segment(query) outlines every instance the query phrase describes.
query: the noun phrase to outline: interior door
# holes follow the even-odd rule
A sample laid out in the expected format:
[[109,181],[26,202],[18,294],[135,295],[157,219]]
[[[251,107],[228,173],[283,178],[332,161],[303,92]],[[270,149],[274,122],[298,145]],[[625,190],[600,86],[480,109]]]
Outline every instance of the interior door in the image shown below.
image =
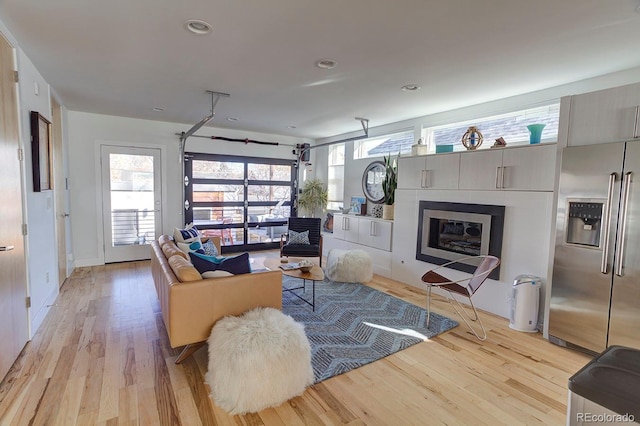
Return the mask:
[[52,119],[53,175],[53,184],[55,200],[55,217],[58,260],[58,283],[61,288],[67,277],[67,258],[66,235],[66,222],[70,214],[66,210],[66,196],[68,191],[65,178],[63,159],[62,126],[61,107],[53,97],[51,97]]
[[2,380],[28,340],[28,312],[26,304],[27,291],[26,276],[26,265],[24,255],[24,239],[22,233],[23,220],[19,150],[17,93],[14,75],[14,62],[13,49],[0,33],[0,116],[2,120],[0,127],[0,156],[2,163],[0,170],[0,198],[2,205],[0,212],[0,359],[0,380]]
[[161,182],[160,149],[104,145],[101,148],[103,211],[104,255],[106,263],[147,259],[151,258],[149,244],[162,233],[161,205]]

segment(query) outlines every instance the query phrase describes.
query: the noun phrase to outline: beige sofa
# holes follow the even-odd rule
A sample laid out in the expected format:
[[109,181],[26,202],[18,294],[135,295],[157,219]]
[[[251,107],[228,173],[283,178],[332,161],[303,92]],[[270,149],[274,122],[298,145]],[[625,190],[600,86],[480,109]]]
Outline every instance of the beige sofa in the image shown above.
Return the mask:
[[[270,307],[282,309],[282,274],[280,270],[259,272],[226,277],[202,279],[197,273],[194,281],[182,282],[178,279],[162,249],[161,243],[176,245],[165,236],[151,243],[151,267],[153,278],[160,304],[163,318],[172,348],[186,346],[175,362],[179,363],[205,343],[215,322],[225,316],[238,315],[257,307]],[[214,243],[220,249],[220,237],[211,237]]]

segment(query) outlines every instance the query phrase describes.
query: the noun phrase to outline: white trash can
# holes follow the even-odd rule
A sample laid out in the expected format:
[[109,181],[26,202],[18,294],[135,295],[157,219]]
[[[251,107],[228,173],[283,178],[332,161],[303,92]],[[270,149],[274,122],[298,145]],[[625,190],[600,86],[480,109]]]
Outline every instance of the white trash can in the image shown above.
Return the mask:
[[510,293],[509,301],[511,305],[510,310],[510,328],[518,331],[529,332],[537,332],[537,327],[539,304],[539,295],[541,284],[541,278],[533,275],[518,275],[514,281]]

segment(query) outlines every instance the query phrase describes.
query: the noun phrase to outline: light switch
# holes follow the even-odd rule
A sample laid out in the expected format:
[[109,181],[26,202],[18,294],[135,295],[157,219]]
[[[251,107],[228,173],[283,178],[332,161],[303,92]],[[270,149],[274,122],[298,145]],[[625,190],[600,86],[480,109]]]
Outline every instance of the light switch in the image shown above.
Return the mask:
[[34,93],[37,97],[39,94],[39,86],[38,82],[34,82]]

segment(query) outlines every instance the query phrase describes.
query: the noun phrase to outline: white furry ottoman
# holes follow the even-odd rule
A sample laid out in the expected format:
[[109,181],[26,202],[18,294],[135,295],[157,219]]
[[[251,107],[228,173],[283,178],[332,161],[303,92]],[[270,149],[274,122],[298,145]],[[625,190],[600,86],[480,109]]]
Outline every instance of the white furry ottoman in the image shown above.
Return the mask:
[[347,250],[333,249],[328,252],[327,264],[325,268],[325,274],[329,280],[339,282],[363,283],[371,280],[373,275],[372,264],[372,260],[369,254],[362,250]]
[[256,308],[238,317],[226,317],[215,324],[208,340],[209,348],[209,364],[205,379],[211,388],[211,397],[217,405],[232,414],[243,414],[249,412],[256,412],[266,408],[276,406],[303,393],[306,388],[314,382],[314,375],[311,363],[310,346],[302,324],[296,322],[289,316],[274,308]]

